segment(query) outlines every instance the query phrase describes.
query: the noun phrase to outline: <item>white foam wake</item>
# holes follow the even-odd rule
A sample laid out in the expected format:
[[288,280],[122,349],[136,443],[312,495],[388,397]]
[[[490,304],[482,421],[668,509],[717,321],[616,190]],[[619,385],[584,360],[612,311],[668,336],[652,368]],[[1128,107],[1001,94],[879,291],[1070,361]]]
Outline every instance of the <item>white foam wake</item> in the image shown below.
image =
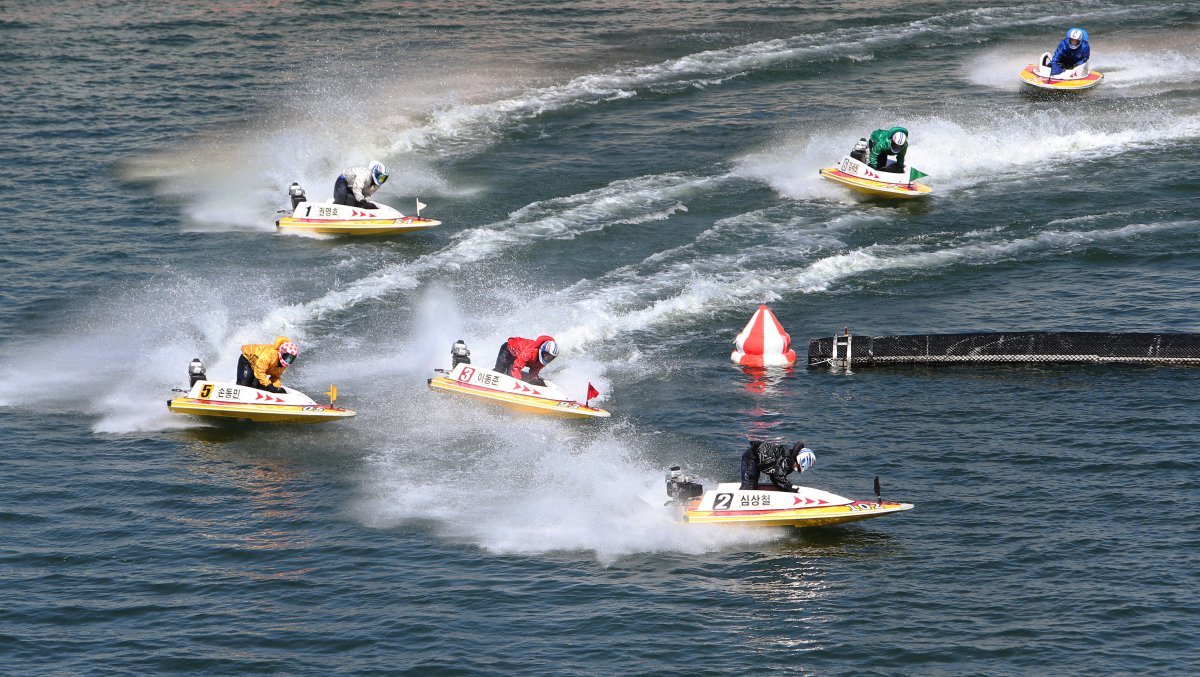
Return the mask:
[[[1141,112],[1115,116],[1111,111],[1077,114],[1049,109],[1015,115],[1011,111],[977,112],[962,120],[920,116],[900,120],[910,131],[910,146],[905,162],[930,175],[928,181],[939,193],[1003,180],[1027,177],[1031,180],[1067,161],[1074,164],[1124,154],[1138,149],[1172,145],[1200,138],[1200,116],[1162,112],[1148,117]],[[849,151],[854,141],[874,129],[873,121],[864,118],[858,125],[801,134],[769,151],[752,154],[739,160],[737,174],[764,182],[789,198],[819,198],[846,201],[855,200],[851,192],[820,177],[817,170],[833,165]]]
[[[617,274],[616,292],[608,293],[609,278],[583,282],[539,300],[537,305],[546,314],[562,317],[567,327],[556,334],[562,345],[585,351],[589,345],[620,342],[630,334],[669,324],[678,327],[695,319],[793,295],[825,292],[847,279],[901,270],[936,272],[957,265],[981,266],[1033,253],[1068,252],[1097,242],[1120,241],[1157,232],[1195,228],[1194,220],[1126,225],[1120,228],[1080,231],[1049,229],[1031,236],[999,241],[977,241],[971,237],[966,243],[938,249],[911,244],[889,245],[879,244],[825,255],[802,265],[770,267],[767,274],[761,269],[745,270],[734,267],[681,279],[679,266],[640,276],[637,289],[631,288],[631,275]],[[640,297],[641,305],[633,306],[624,300]],[[664,295],[663,291],[673,288],[679,292]]]

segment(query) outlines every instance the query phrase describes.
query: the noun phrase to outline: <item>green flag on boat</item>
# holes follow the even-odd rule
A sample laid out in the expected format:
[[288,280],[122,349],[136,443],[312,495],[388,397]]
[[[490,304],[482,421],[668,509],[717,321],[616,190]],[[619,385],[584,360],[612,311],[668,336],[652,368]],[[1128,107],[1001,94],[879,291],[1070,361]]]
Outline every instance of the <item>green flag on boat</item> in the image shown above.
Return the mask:
[[915,169],[916,168],[910,168],[910,176],[909,183],[914,182],[921,178],[928,176],[928,175]]

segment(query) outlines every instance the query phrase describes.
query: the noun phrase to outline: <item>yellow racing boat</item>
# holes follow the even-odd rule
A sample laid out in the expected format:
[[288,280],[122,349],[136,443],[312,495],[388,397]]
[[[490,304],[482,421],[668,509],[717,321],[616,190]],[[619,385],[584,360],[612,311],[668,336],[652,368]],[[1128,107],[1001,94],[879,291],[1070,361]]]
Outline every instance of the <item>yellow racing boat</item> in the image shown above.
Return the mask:
[[1081,64],[1070,70],[1051,76],[1051,70],[1049,66],[1050,54],[1046,53],[1039,64],[1029,64],[1020,71],[1019,76],[1024,84],[1043,90],[1056,91],[1077,91],[1089,89],[1097,85],[1105,77],[1101,72],[1091,71],[1087,63]]
[[755,490],[742,490],[739,483],[719,483],[715,489],[706,491],[689,476],[683,475],[677,466],[668,472],[667,487],[669,503],[675,505],[683,522],[690,524],[716,524],[773,527],[807,527],[828,526],[863,520],[913,509],[913,504],[879,499],[879,479],[875,479],[877,499],[873,501],[851,499],[811,487],[798,487],[799,492],[795,493],[780,490],[772,485],[759,485]]
[[877,170],[851,156],[844,156],[836,167],[823,168],[819,170],[820,176],[850,188],[858,192],[880,197],[906,199],[926,197],[934,191],[931,187],[916,180],[927,175],[912,169],[896,172]]
[[329,405],[320,404],[298,391],[285,387],[283,393],[274,393],[231,383],[208,381],[200,359],[194,359],[190,366],[191,387],[184,395],[168,400],[167,406],[170,413],[203,417],[246,420],[256,422],[290,424],[310,424],[355,417],[356,412],[334,406],[337,395],[337,388],[331,385]]
[[408,233],[425,230],[441,225],[441,221],[420,217],[420,209],[426,206],[417,201],[417,216],[407,216],[389,206],[376,203],[376,209],[367,209],[335,204],[331,202],[319,203],[307,201],[303,189],[297,184],[293,183],[289,190],[293,208],[290,215],[276,220],[277,230],[298,233],[310,233],[326,235],[388,235]]
[[572,399],[563,391],[552,383],[546,382],[542,385],[535,385],[482,367],[471,365],[465,345],[461,341],[456,343],[452,355],[454,362],[451,370],[436,369],[438,376],[428,379],[428,386],[431,390],[468,396],[503,406],[511,410],[527,414],[580,419],[609,418],[611,413],[603,409],[590,406],[588,400],[582,403]]

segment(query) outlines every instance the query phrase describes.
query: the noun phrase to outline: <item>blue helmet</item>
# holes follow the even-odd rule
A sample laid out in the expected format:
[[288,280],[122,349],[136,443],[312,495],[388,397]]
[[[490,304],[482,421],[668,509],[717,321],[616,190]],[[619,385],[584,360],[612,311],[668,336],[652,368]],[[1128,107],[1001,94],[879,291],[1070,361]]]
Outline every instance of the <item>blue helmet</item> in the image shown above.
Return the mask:
[[369,170],[373,181],[376,185],[382,185],[389,177],[388,171],[384,164],[378,161],[372,161],[369,166]]
[[538,356],[541,364],[546,365],[556,357],[557,357],[559,351],[557,343],[555,340],[551,339],[546,341],[540,346]]
[[1068,45],[1071,49],[1078,49],[1082,43],[1088,40],[1088,36],[1086,31],[1080,28],[1072,28],[1067,31],[1066,38]]

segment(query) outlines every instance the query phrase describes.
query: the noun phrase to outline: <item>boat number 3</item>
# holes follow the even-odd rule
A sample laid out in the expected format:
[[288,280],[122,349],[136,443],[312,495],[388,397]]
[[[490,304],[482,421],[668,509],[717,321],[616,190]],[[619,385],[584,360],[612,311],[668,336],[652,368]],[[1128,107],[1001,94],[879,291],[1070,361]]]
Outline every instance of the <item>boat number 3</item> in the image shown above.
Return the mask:
[[461,382],[469,382],[475,373],[475,369],[470,367],[465,367],[460,373],[458,380]]
[[205,384],[202,388],[199,394],[199,398],[203,399],[207,399],[211,394],[213,388],[212,384]]
[[715,495],[714,504],[714,510],[726,510],[730,508],[732,503],[733,494],[727,493],[719,493]]

